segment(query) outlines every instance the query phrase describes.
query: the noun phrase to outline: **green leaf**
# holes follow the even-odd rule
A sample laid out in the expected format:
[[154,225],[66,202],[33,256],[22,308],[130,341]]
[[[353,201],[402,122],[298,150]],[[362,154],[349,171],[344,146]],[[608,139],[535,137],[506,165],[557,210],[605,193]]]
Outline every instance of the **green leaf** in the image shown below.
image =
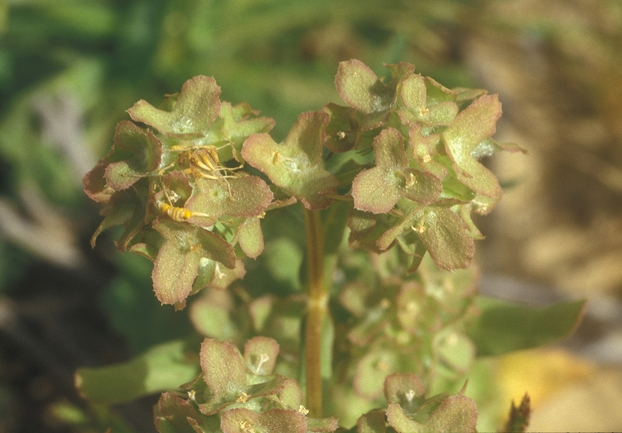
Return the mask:
[[436,156],[440,154],[441,150],[444,152],[441,142],[441,138],[439,134],[422,135],[423,125],[417,124],[409,130],[409,143],[413,156],[424,171],[429,172],[439,179],[443,180],[447,174],[448,168]]
[[361,416],[357,421],[357,433],[386,433],[386,416],[384,411],[379,410],[375,410],[367,413]]
[[405,79],[402,84],[401,96],[404,107],[417,114],[421,114],[415,110],[425,111],[427,104],[427,92],[424,78],[418,74],[417,75],[413,74]]
[[[162,143],[149,131],[145,131],[129,121],[122,121],[117,125],[114,140],[114,146],[108,158],[113,160],[105,169],[105,176],[108,186],[117,191],[126,189],[137,182],[142,177],[146,174],[155,170],[159,166],[162,156]],[[129,153],[129,156],[119,161],[113,161],[118,153]]]
[[495,356],[514,351],[532,348],[553,343],[568,337],[575,331],[581,320],[586,306],[587,300],[564,302],[544,307],[534,307],[512,303],[503,300],[485,297],[477,297],[475,302],[482,314],[468,323],[467,334],[475,343],[478,356]]
[[359,60],[353,59],[352,60],[341,62],[335,79],[335,83],[337,91],[342,100],[352,107],[364,113],[369,114],[388,110],[393,102],[393,94],[390,88],[385,85],[369,67]]
[[457,372],[467,373],[472,366],[475,356],[475,346],[471,340],[463,334],[454,330],[449,329],[442,331],[436,335],[434,342],[437,352],[439,361]]
[[136,202],[132,200],[128,200],[127,194],[120,194],[116,193],[108,199],[111,203],[102,211],[106,214],[104,218],[93,234],[90,241],[91,248],[94,248],[96,243],[97,238],[103,231],[115,226],[121,225],[132,220],[136,212]]
[[356,317],[359,318],[363,317],[368,311],[367,298],[369,297],[370,289],[369,287],[358,281],[347,282],[342,289],[338,299],[345,308]]
[[260,414],[244,408],[235,408],[222,413],[221,418],[221,427],[224,433],[247,433],[251,432],[258,433],[306,433],[307,430],[306,419],[304,415],[295,410],[273,409]]
[[492,136],[496,128],[496,122],[501,115],[501,106],[496,95],[487,95],[479,98],[457,115],[454,121],[442,134],[447,154],[449,155],[459,180],[475,192],[483,196],[496,199],[500,198],[502,191],[495,175],[485,167],[471,154],[478,144]]
[[327,418],[307,418],[307,432],[331,432],[335,431],[338,427],[338,419],[331,417]]
[[[398,113],[403,122],[409,126],[414,126],[419,123],[431,126],[451,124],[458,112],[458,107],[454,101],[456,96],[450,90],[443,87],[429,78],[425,79],[420,75],[411,75],[403,81],[401,95],[405,110],[400,110]],[[428,96],[428,89],[432,88],[432,92]],[[442,89],[437,89],[437,84]]]
[[193,433],[202,432],[208,430],[196,430],[193,426],[200,426],[208,420],[207,418],[198,413],[191,403],[172,392],[167,392],[162,394],[157,404],[154,409],[154,415],[155,425],[160,433]]
[[395,373],[386,377],[384,384],[384,394],[388,404],[398,404],[410,413],[414,413],[424,400],[426,391],[421,381],[416,375],[408,373]]
[[454,270],[468,267],[473,257],[474,251],[474,243],[469,233],[468,228],[462,219],[448,208],[428,206],[419,211],[419,224],[416,230],[435,264],[441,269]]
[[294,379],[285,378],[283,381],[282,386],[277,395],[278,401],[282,408],[289,409],[293,409],[298,410],[302,402],[302,391],[298,383]]
[[275,339],[260,336],[256,336],[246,342],[244,349],[244,357],[248,370],[257,375],[270,375],[273,371],[279,351],[279,346]]
[[376,167],[362,171],[357,175],[352,184],[352,195],[354,199],[354,205],[356,209],[378,214],[390,211],[402,195],[400,188],[405,182],[402,171],[407,167],[408,163],[401,134],[393,128],[386,128],[374,140],[373,144]]
[[197,332],[204,336],[220,340],[233,340],[240,335],[239,327],[241,324],[232,319],[233,300],[229,291],[211,290],[190,304],[190,318]]
[[246,103],[241,103],[234,106],[227,102],[222,102],[220,109],[220,116],[223,120],[222,133],[223,140],[234,143],[236,147],[241,145],[246,138],[254,133],[263,133],[271,131],[276,123],[273,119],[265,117],[249,117],[258,115],[258,112],[254,110]]
[[359,211],[353,208],[350,213],[348,221],[348,226],[351,230],[349,240],[349,244],[351,248],[358,248],[362,247],[375,252],[379,252],[383,251],[384,244],[380,240],[382,236],[399,222],[397,218],[389,214],[375,214]]
[[197,76],[187,81],[183,86],[180,94],[170,112],[157,109],[144,100],[138,102],[127,111],[134,121],[141,122],[153,127],[165,135],[183,138],[194,138],[204,136],[219,115],[220,109],[220,88],[216,83],[213,77]]
[[423,204],[430,204],[440,196],[442,189],[441,182],[432,175],[409,168],[402,135],[396,129],[388,128],[382,131],[373,142],[376,167],[361,172],[357,175],[352,184],[352,193],[355,208],[359,210],[368,211],[376,214],[389,212],[402,196]]
[[[245,399],[251,400],[259,397],[263,397],[276,403],[279,408],[283,408],[290,409],[279,400],[279,396],[283,389],[287,386],[286,383],[290,380],[280,375],[274,375],[264,376],[251,374],[247,375],[248,383],[259,382],[252,385],[248,386],[245,392],[246,394]],[[254,405],[257,402],[253,402]],[[300,406],[296,406],[297,409]]]
[[146,199],[150,185],[147,179],[142,179],[133,186],[133,187],[123,191],[118,192],[111,197],[110,204],[114,207],[121,207],[124,209],[118,209],[123,215],[129,215],[131,210],[131,216],[124,223],[124,230],[117,240],[116,245],[118,249],[122,252],[126,250],[136,235],[140,233],[145,226],[145,215]]
[[109,404],[115,404],[134,400],[143,396],[169,389],[174,389],[191,380],[196,376],[199,370],[192,358],[185,342],[181,341],[172,341],[155,347],[127,362],[99,368],[79,368],[75,375],[75,384],[81,395],[93,402]]
[[108,162],[104,160],[101,160],[95,165],[96,166],[83,176],[83,186],[85,191],[89,198],[96,202],[105,203],[109,201],[115,190],[108,186],[105,176],[106,167],[108,166]]
[[[184,205],[191,196],[194,188],[191,186],[187,176],[182,171],[176,170],[167,173],[160,177],[160,181],[162,186],[162,189],[167,191],[170,196],[176,198],[172,203],[178,206],[180,205]],[[161,194],[165,196],[160,199],[168,200],[164,194]]]
[[[410,281],[402,286],[396,300],[397,309],[397,318],[402,328],[407,332],[413,335],[417,334],[422,326],[425,315],[426,299],[424,289],[416,282]],[[387,401],[394,402],[390,401],[387,397]]]
[[389,425],[395,429],[399,433],[421,433],[428,432],[424,425],[412,419],[408,416],[400,405],[396,404],[389,404],[386,413],[387,418]]
[[156,258],[152,275],[156,295],[162,304],[173,304],[183,302],[192,290],[193,284],[198,274],[201,259],[206,258],[217,261],[230,269],[235,267],[235,255],[231,246],[216,234],[190,224],[180,223],[163,218],[157,218],[152,225],[166,240],[160,249]]
[[227,341],[221,342],[212,339],[206,338],[201,345],[200,358],[200,363],[204,376],[204,380],[212,394],[207,403],[200,405],[201,412],[208,415],[216,412],[219,407],[227,403],[235,402],[242,394],[246,389],[247,381],[245,363],[238,349],[231,343]]
[[326,129],[326,146],[333,152],[346,152],[356,146],[358,142],[359,134],[358,124],[356,120],[356,111],[350,107],[345,107],[332,103],[328,103],[323,109],[330,117],[330,121]]
[[260,224],[260,218],[247,218],[238,228],[238,242],[244,253],[247,257],[255,259],[263,252],[264,246],[264,240]]
[[441,405],[433,412],[425,423],[427,429],[430,433],[442,431],[452,432],[474,432],[476,427],[477,417],[477,408],[475,402],[471,399],[463,395],[458,395],[449,397],[441,403]]
[[354,381],[354,389],[359,396],[369,399],[376,399],[382,395],[384,381],[387,375],[392,373],[401,369],[400,360],[397,355],[393,350],[382,348],[369,352],[357,363]]
[[242,153],[245,160],[252,166],[265,173],[272,182],[289,194],[301,200],[307,209],[322,209],[328,207],[332,200],[323,194],[335,193],[335,188],[338,184],[337,180],[332,174],[325,170],[321,157],[324,138],[324,132],[329,121],[328,115],[322,111],[302,113],[293,126],[283,144],[278,144],[267,134],[253,134],[244,142]]
[[209,215],[211,217],[218,218],[222,216],[239,217],[252,217],[261,215],[264,210],[272,201],[273,195],[267,184],[257,176],[242,176],[244,177],[223,178],[219,179],[201,178],[197,180],[194,194],[186,204],[186,208],[193,212]]
[[228,268],[216,261],[204,257],[200,259],[199,270],[199,274],[193,285],[193,294],[207,287],[218,290],[225,290],[233,281],[244,278],[246,271],[242,260],[238,259],[235,260],[235,265],[233,269]]
[[475,431],[477,416],[477,409],[474,401],[463,395],[456,395],[445,399],[440,405],[429,417],[424,423],[421,423],[410,419],[401,406],[397,404],[389,404],[387,411],[387,418],[390,425],[399,433],[426,433],[449,432],[459,432],[467,433]]

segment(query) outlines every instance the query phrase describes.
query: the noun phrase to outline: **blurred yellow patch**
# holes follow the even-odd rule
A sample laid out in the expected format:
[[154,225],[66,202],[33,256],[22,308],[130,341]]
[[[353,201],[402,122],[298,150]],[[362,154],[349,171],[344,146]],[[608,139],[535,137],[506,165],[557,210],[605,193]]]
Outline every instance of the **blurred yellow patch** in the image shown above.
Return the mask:
[[526,391],[530,395],[532,403],[534,409],[558,391],[572,384],[589,379],[595,374],[596,366],[590,362],[572,355],[569,351],[559,348],[547,348],[522,351],[504,356],[498,360],[497,380],[502,390],[503,399],[508,402],[513,400],[518,404]]

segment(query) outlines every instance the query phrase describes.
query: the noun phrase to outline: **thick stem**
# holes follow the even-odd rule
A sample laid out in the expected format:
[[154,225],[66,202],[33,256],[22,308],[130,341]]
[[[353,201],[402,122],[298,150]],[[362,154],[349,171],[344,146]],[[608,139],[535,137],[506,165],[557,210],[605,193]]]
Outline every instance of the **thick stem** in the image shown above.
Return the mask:
[[327,308],[327,293],[324,283],[323,256],[323,247],[324,243],[320,211],[310,211],[304,207],[304,215],[306,231],[309,287],[308,292],[308,312],[305,332],[306,364],[306,381],[307,407],[312,417],[322,417],[322,388],[321,365],[321,336],[322,324]]

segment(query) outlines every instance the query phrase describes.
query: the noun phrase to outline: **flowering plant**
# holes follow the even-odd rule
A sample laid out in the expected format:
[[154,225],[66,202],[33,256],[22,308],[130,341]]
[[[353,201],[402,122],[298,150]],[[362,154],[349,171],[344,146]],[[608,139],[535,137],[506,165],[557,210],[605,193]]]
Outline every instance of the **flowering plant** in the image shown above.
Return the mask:
[[[465,381],[475,358],[543,344],[565,336],[573,329],[583,309],[583,302],[561,304],[545,310],[535,310],[477,296],[477,272],[471,265],[475,241],[483,238],[471,216],[489,214],[503,193],[496,176],[479,161],[500,151],[522,151],[521,147],[492,139],[502,109],[497,97],[475,89],[448,89],[431,78],[418,75],[409,63],[386,65],[391,76],[384,81],[358,59],[340,63],[335,89],[346,105],[328,104],[320,110],[301,114],[281,143],[269,134],[275,123],[244,104],[222,103],[215,79],[201,76],[186,81],[179,94],[168,96],[159,109],[142,100],[128,110],[131,119],[118,124],[112,149],[84,178],[85,192],[103,206],[103,220],[92,240],[109,227],[122,226],[117,249],[142,255],[153,262],[153,287],[160,302],[182,310],[190,297],[190,318],[204,339],[199,350],[188,341],[159,346],[124,365],[77,371],[78,384],[84,395],[96,401],[117,402],[164,390],[154,412],[159,432],[328,432],[332,431],[379,432],[475,431],[477,418],[476,401],[466,396]],[[133,385],[117,386],[128,376],[134,376]],[[527,331],[539,326],[537,339]]]

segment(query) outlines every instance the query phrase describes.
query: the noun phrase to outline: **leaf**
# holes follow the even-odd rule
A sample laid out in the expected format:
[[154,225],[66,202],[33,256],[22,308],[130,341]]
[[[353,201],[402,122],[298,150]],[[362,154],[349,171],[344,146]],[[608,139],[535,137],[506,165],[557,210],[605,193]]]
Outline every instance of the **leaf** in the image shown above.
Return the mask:
[[216,83],[213,77],[197,76],[187,81],[183,86],[180,94],[170,112],[157,109],[144,100],[138,102],[127,111],[134,121],[141,122],[153,127],[165,135],[183,138],[194,138],[204,136],[219,115],[220,109],[220,88]]
[[441,138],[439,134],[422,135],[423,125],[417,124],[409,130],[409,143],[412,153],[413,158],[415,158],[423,170],[432,174],[439,179],[444,180],[448,172],[448,168],[440,161],[438,157],[443,149],[441,142]]
[[378,349],[364,355],[357,364],[354,381],[354,388],[356,393],[361,397],[372,400],[381,396],[383,392],[383,386],[386,376],[400,369],[400,361],[397,354],[390,350],[386,349]]
[[365,285],[359,281],[353,281],[345,284],[338,298],[343,307],[344,307],[353,315],[358,318],[364,317],[365,314],[368,310],[367,299],[369,296],[370,289]]
[[304,415],[295,410],[273,409],[260,414],[244,408],[235,408],[222,413],[221,418],[221,427],[224,433],[247,433],[251,432],[258,433],[305,433],[307,430],[306,419]]
[[254,110],[246,103],[241,103],[234,106],[227,102],[222,102],[220,109],[220,116],[223,120],[222,133],[222,138],[227,141],[232,142],[236,145],[241,145],[246,138],[254,133],[261,133],[271,131],[276,123],[273,119],[265,117],[249,117],[258,115],[258,112]]
[[[264,380],[264,382],[256,383],[247,387],[246,394],[249,400],[259,397],[264,397],[267,399],[275,402],[279,408],[289,408],[280,401],[278,397],[290,379],[288,379],[280,375],[260,376],[256,375],[252,378],[252,373],[249,377],[249,383]],[[297,409],[300,406],[296,406]]]
[[208,419],[197,412],[191,403],[172,392],[167,392],[162,394],[157,404],[154,408],[154,419],[157,430],[161,433],[193,433],[202,432],[206,430],[195,430],[192,425],[200,425]]
[[186,208],[193,212],[205,214],[215,218],[223,216],[238,217],[252,217],[261,215],[265,208],[273,201],[273,194],[266,183],[257,176],[243,176],[239,177],[217,179],[201,178],[196,181],[194,194],[186,204]]
[[401,92],[400,96],[401,96],[404,107],[407,108],[414,113],[418,112],[414,110],[425,111],[427,104],[427,92],[424,78],[418,74],[417,75],[413,74],[405,79],[402,84]]
[[335,81],[337,91],[342,100],[352,107],[364,113],[369,114],[388,110],[393,102],[393,94],[390,88],[385,85],[369,67],[359,60],[353,59],[348,61],[340,62]]
[[116,194],[110,198],[110,204],[103,210],[105,213],[105,217],[92,235],[90,242],[91,247],[94,248],[96,243],[97,238],[103,231],[115,226],[121,225],[131,220],[136,212],[136,202],[127,199],[127,194]]
[[248,370],[258,375],[270,375],[273,371],[279,351],[279,346],[275,339],[260,336],[256,336],[246,342],[244,349],[244,357]]
[[[443,87],[429,78],[425,78],[420,75],[411,75],[404,80],[402,84],[401,96],[405,110],[400,110],[398,113],[405,124],[411,127],[421,123],[429,126],[444,125],[450,125],[458,113],[458,107],[454,101],[456,96],[450,90]],[[428,96],[428,89],[434,90]],[[442,90],[438,89],[436,85],[440,86]],[[441,98],[436,97],[440,94]]]
[[351,248],[365,248],[371,251],[378,253],[382,251],[380,239],[386,232],[399,223],[398,217],[388,214],[375,214],[359,211],[353,208],[348,219],[348,226],[350,229],[349,244]]
[[338,427],[338,419],[331,417],[327,418],[307,418],[307,432],[331,432],[335,431]]
[[357,433],[386,433],[386,416],[384,411],[379,410],[375,410],[367,413],[361,416],[357,421]]
[[173,304],[184,301],[191,291],[194,281],[198,274],[201,259],[206,258],[217,261],[230,268],[235,268],[235,255],[231,246],[224,240],[217,235],[193,225],[181,223],[158,217],[153,224],[153,228],[159,232],[165,240],[157,255],[152,274],[156,295],[162,304]]
[[134,400],[144,396],[169,389],[175,389],[180,385],[193,379],[199,371],[195,363],[189,355],[187,344],[183,341],[173,341],[153,347],[153,348],[129,361],[100,368],[79,368],[75,374],[75,384],[81,395],[92,402],[108,404],[115,404]]
[[399,433],[423,433],[429,431],[425,429],[425,426],[415,420],[411,420],[399,404],[389,404],[386,413],[387,418],[389,425],[395,429]]
[[563,302],[544,307],[534,307],[512,303],[503,300],[479,296],[474,302],[481,312],[477,318],[471,320],[467,327],[467,333],[476,345],[477,356],[494,356],[506,353],[550,344],[568,337],[575,331],[581,320],[585,310],[587,301],[583,300]]
[[439,407],[433,412],[425,423],[426,427],[430,433],[442,431],[452,432],[474,432],[476,427],[477,417],[477,408],[475,402],[471,399],[463,395],[458,395],[450,397],[443,401]]
[[352,184],[352,195],[354,199],[354,207],[359,210],[375,213],[386,213],[392,209],[402,195],[399,187],[406,181],[402,176],[402,172],[408,165],[402,136],[398,131],[392,128],[387,128],[380,133],[373,142],[376,167],[362,171],[357,175]]
[[425,389],[421,381],[416,375],[408,373],[394,373],[386,377],[384,384],[384,394],[388,404],[398,404],[410,413],[414,413],[422,403],[425,397]]
[[162,304],[175,304],[179,302],[183,302],[191,292],[194,281],[198,274],[199,265],[202,253],[193,239],[191,232],[179,231],[181,236],[178,238],[173,237],[166,241],[160,249],[156,258],[152,274],[155,292],[158,299]]
[[282,386],[277,395],[278,402],[283,408],[288,409],[293,409],[298,410],[302,402],[302,391],[298,383],[294,379],[285,378],[283,382]]
[[238,228],[238,242],[242,250],[247,257],[255,259],[263,252],[264,246],[264,240],[260,224],[260,218],[247,218]]
[[[123,190],[128,188],[137,182],[142,177],[146,174],[155,170],[159,166],[162,156],[162,144],[155,136],[152,132],[143,130],[130,121],[122,121],[117,125],[114,138],[114,145],[110,155],[107,157],[113,160],[108,165],[105,170],[105,176],[108,186],[117,191]],[[114,161],[118,153],[125,152],[130,154],[119,161]]]
[[466,433],[475,431],[477,416],[477,409],[474,401],[463,395],[456,395],[445,399],[440,405],[428,418],[423,424],[409,418],[401,406],[397,404],[389,404],[386,414],[389,424],[399,433],[425,433],[448,432],[457,432]]
[[454,330],[447,329],[436,335],[434,343],[436,348],[439,361],[453,370],[453,371],[467,373],[472,366],[475,356],[475,346],[471,340],[463,334]]
[[371,212],[376,214],[389,212],[402,196],[423,204],[433,203],[440,195],[442,191],[442,186],[439,180],[432,175],[409,168],[402,135],[396,129],[388,128],[382,131],[373,142],[376,167],[362,171],[357,175],[352,184],[352,195],[354,199],[354,207],[359,210]]
[[359,134],[358,124],[356,120],[356,111],[350,107],[345,107],[330,103],[322,108],[330,117],[330,121],[326,129],[326,146],[333,152],[346,152],[356,146],[358,142]]
[[108,185],[105,176],[105,172],[108,162],[104,160],[101,160],[95,165],[96,166],[83,176],[83,186],[86,193],[93,201],[104,203],[108,202],[115,191]]
[[328,114],[317,111],[304,113],[300,115],[283,143],[279,145],[267,134],[253,134],[243,144],[242,155],[249,164],[266,174],[271,181],[286,192],[302,201],[307,209],[322,209],[328,207],[332,200],[323,194],[335,193],[335,188],[338,184],[337,180],[332,174],[325,170],[321,157],[324,132],[329,121]]
[[204,380],[212,394],[207,403],[200,405],[201,412],[208,415],[216,412],[218,407],[231,402],[235,402],[246,389],[247,382],[245,365],[244,360],[238,349],[231,343],[227,341],[222,342],[212,339],[206,338],[201,345],[200,358],[200,363],[204,376]]
[[[396,299],[397,313],[397,319],[402,329],[411,334],[416,335],[421,327],[425,316],[426,304],[425,290],[416,282],[410,281],[407,283],[403,284]],[[389,401],[388,396],[386,400],[394,404],[394,401]]]
[[[244,267],[244,263],[241,259],[236,259],[233,269],[228,268],[217,262],[205,258],[201,258],[201,262],[207,261],[214,263],[214,278],[207,285],[208,288],[219,290],[225,290],[233,281],[242,279],[246,273],[246,269]],[[200,288],[195,285],[192,290]]]
[[447,208],[428,206],[419,211],[420,221],[417,232],[434,262],[439,268],[450,270],[467,268],[472,260],[474,252],[474,242],[469,234],[467,226],[460,217]]
[[471,154],[477,145],[494,134],[496,127],[496,122],[501,115],[501,106],[496,95],[487,95],[479,98],[457,115],[454,121],[442,134],[446,151],[450,157],[458,178],[463,183],[477,193],[486,197],[497,199],[501,196],[502,192],[496,176],[474,158]]
[[115,243],[117,247],[122,253],[126,250],[136,235],[140,233],[145,226],[145,214],[146,200],[150,185],[147,179],[141,179],[129,189],[114,194],[110,201],[111,205],[115,207],[119,207],[119,211],[126,216],[130,214],[131,208],[131,215],[124,223],[124,230]]
[[220,340],[233,340],[239,337],[241,324],[232,319],[233,300],[230,291],[209,290],[195,301],[191,303],[189,313],[191,321],[196,331],[204,336]]
[[[162,186],[172,197],[175,197],[174,203],[177,205],[184,205],[191,196],[193,192],[193,188],[185,174],[182,171],[176,170],[167,173],[160,177],[160,182]],[[161,199],[167,200],[165,196]]]

